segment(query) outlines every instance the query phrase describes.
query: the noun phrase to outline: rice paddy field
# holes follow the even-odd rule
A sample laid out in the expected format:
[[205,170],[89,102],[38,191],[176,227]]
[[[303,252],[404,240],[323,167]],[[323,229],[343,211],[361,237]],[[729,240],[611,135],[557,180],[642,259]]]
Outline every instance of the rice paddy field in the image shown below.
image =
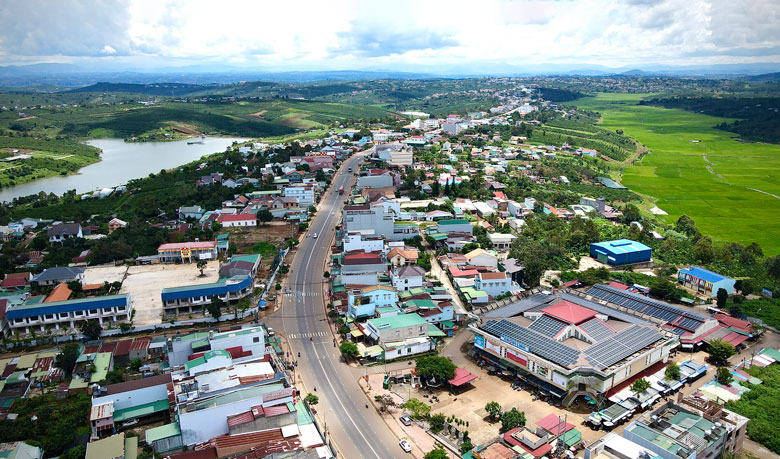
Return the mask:
[[601,127],[614,130],[621,129],[647,147],[651,151],[640,160],[625,168],[622,175],[622,183],[632,190],[656,198],[658,207],[670,214],[663,219],[671,223],[684,213],[692,217],[703,234],[711,236],[716,242],[759,243],[767,256],[780,253],[780,145],[742,142],[736,135],[713,127],[726,119],[683,111],[638,105],[639,100],[649,95],[608,93],[577,100],[576,106],[600,112],[602,116]]

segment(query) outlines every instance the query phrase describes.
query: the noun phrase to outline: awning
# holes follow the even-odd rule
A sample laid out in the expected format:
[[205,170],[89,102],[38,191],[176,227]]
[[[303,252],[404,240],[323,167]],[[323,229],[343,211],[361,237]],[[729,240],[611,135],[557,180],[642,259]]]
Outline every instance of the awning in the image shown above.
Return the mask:
[[477,379],[477,376],[472,374],[467,370],[462,368],[456,368],[454,377],[447,381],[452,385],[458,387],[469,383]]
[[563,440],[566,445],[570,447],[581,443],[582,439],[582,435],[580,431],[575,428],[568,431],[563,435]]
[[350,331],[350,335],[353,337],[357,338],[363,336],[365,336],[364,335],[361,330],[357,329],[355,329]]
[[381,356],[384,351],[379,345],[376,345],[368,347],[362,347],[359,342],[358,349],[361,357],[374,357]]

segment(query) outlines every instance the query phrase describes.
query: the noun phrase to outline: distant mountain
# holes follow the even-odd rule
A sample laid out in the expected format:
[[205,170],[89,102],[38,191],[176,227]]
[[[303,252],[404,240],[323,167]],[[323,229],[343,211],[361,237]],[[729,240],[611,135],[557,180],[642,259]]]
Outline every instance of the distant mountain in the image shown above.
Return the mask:
[[210,87],[214,87],[217,85],[196,85],[177,83],[164,83],[142,84],[100,82],[95,84],[66,91],[64,92],[75,93],[100,92],[105,93],[134,93],[150,95],[171,96],[182,96],[193,93],[203,91]]
[[620,73],[619,74],[619,75],[624,76],[636,77],[651,76],[655,76],[659,73],[645,71],[640,69],[633,69]]
[[749,76],[744,78],[745,80],[755,82],[780,82],[780,72],[774,72],[772,73],[768,73],[757,75]]

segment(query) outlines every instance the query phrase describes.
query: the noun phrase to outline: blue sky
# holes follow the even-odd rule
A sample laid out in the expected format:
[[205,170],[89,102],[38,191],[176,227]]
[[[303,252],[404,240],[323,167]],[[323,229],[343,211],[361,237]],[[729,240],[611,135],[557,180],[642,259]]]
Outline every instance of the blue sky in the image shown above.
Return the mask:
[[57,62],[140,68],[192,65],[238,67],[267,70],[392,69],[405,71],[445,69],[457,71],[552,64],[634,67],[769,62],[780,62],[780,0],[677,0],[493,1],[489,0],[387,1],[267,1],[58,0],[3,0],[0,4],[0,65]]

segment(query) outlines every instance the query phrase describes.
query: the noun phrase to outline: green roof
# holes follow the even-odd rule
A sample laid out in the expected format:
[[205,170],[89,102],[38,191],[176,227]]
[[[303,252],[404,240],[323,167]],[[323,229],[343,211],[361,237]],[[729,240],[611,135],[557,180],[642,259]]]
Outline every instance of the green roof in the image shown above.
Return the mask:
[[96,383],[104,380],[107,376],[111,362],[112,358],[112,353],[108,352],[97,353],[92,365],[95,367],[96,371],[92,373],[90,380],[91,383]]
[[16,371],[12,373],[6,378],[5,382],[8,384],[16,384],[22,382],[26,382],[27,380],[26,376],[25,375],[25,371]]
[[563,438],[564,443],[568,446],[571,447],[578,444],[582,441],[582,436],[580,431],[576,429],[572,429],[564,433]]
[[465,287],[467,288],[462,288],[461,291],[465,296],[472,298],[477,298],[487,296],[487,292],[480,290],[478,290],[472,287]]
[[297,416],[297,425],[303,425],[312,424],[313,420],[308,411],[300,399],[295,405],[295,409]]
[[68,387],[69,390],[74,389],[88,388],[88,383],[84,380],[79,377],[74,377]]
[[177,292],[188,291],[195,289],[205,289],[221,287],[226,284],[226,279],[221,279],[216,282],[204,284],[199,284],[174,287],[163,288],[161,291],[162,294],[169,293]]
[[371,324],[375,329],[380,330],[390,328],[390,329],[427,324],[427,323],[423,318],[416,314],[399,314],[397,315],[380,318],[370,319],[367,322]]
[[208,338],[209,334],[209,332],[195,332],[189,334],[183,335],[175,338],[174,340],[177,341],[186,341],[193,340],[201,338]]
[[436,241],[446,240],[448,236],[446,233],[432,233],[428,235],[430,237]]
[[137,459],[138,449],[138,437],[126,437],[125,440],[125,452],[124,459]]
[[185,366],[187,371],[206,363],[212,359],[220,356],[230,358],[230,353],[225,350],[217,349],[219,350],[214,350],[206,351],[203,356],[192,360],[188,361]]
[[780,350],[779,350],[772,348],[766,348],[762,350],[761,350],[760,354],[763,354],[775,359],[776,360],[780,361]]
[[229,239],[229,235],[228,233],[224,233],[216,236],[216,240],[219,241],[223,240],[227,240]]
[[454,322],[449,320],[447,320],[440,322],[439,326],[445,330],[452,329],[454,328]]
[[443,332],[433,324],[428,324],[428,335],[431,337],[442,337],[446,336],[446,332]]
[[378,307],[376,308],[376,312],[381,314],[385,313],[392,312],[396,311],[396,308],[391,306],[387,306],[383,307]]
[[252,327],[248,328],[217,334],[211,339],[216,340],[227,338],[231,338],[237,336],[253,334],[258,333],[263,334],[262,327]]
[[113,416],[114,423],[141,417],[168,410],[169,408],[169,403],[167,399],[163,399],[148,403],[114,411]]
[[[125,449],[126,443],[125,441],[125,433],[121,433],[88,443],[86,453],[85,459],[112,459],[120,457],[125,457],[126,454]],[[136,458],[135,454],[132,458]]]
[[210,347],[210,343],[207,337],[203,338],[197,339],[193,341],[192,340],[191,347],[193,350]]
[[456,225],[469,224],[469,221],[465,219],[445,219],[437,221],[438,225]]
[[25,354],[20,357],[16,367],[18,369],[25,369],[32,368],[37,358],[37,354]]
[[437,307],[437,305],[434,301],[427,299],[417,299],[413,300],[405,301],[404,305],[408,307],[411,306],[415,306],[422,309],[432,309]]
[[145,433],[145,440],[148,445],[155,441],[176,436],[181,434],[181,430],[178,423],[171,423],[164,425],[146,430]]
[[255,263],[260,257],[260,255],[258,254],[246,254],[242,255],[236,255],[230,258],[230,261],[246,261],[251,263]]

